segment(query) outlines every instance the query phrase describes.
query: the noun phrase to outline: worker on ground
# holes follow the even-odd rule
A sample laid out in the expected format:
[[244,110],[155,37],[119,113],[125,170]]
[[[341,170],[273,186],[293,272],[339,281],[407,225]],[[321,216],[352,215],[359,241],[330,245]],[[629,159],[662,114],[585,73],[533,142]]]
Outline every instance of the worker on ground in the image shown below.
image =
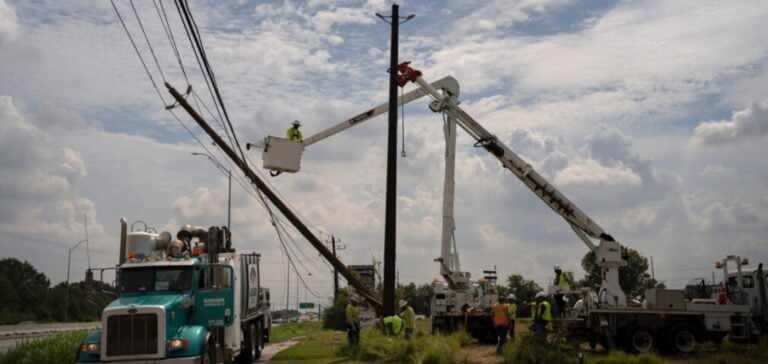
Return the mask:
[[296,141],[303,141],[303,137],[302,132],[298,129],[300,128],[301,124],[298,120],[294,120],[292,124],[292,127],[288,128],[286,132],[286,136],[289,140]]
[[[561,270],[560,266],[556,264],[554,267],[555,274],[554,285],[560,290],[569,290],[572,283],[571,278]],[[564,296],[561,292],[557,294],[554,294],[555,308],[559,316],[563,317],[566,313],[566,305],[564,300]]]
[[405,336],[406,340],[410,340],[412,336],[415,329],[415,313],[413,309],[405,299],[400,301],[401,314],[404,321],[405,327]]
[[385,334],[397,337],[401,335],[404,324],[404,320],[400,316],[396,315],[391,315],[393,316],[388,316],[383,318],[384,330]]
[[517,310],[516,300],[516,296],[513,294],[509,294],[507,297],[507,302],[508,300],[507,306],[509,317],[509,332],[510,340],[514,341],[515,337],[515,322]]
[[509,312],[503,296],[498,297],[498,303],[493,305],[492,310],[492,318],[497,336],[497,353],[501,353],[506,341],[507,334],[509,330],[509,325],[510,321]]
[[546,294],[542,292],[536,293],[537,308],[535,312],[534,323],[535,331],[536,335],[546,339],[546,328],[548,323],[552,320],[550,304],[546,299]]
[[349,302],[346,308],[346,320],[348,336],[348,340],[349,346],[356,346],[359,344],[360,326],[360,321],[358,305],[358,299],[355,297],[350,297]]

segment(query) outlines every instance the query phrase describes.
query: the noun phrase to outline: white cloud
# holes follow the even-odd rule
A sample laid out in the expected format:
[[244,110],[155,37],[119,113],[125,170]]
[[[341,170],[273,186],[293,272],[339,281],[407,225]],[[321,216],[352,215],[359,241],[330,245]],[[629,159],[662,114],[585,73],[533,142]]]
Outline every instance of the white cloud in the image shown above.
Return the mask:
[[5,0],[0,0],[0,50],[5,42],[12,40],[16,35],[18,28],[18,18],[16,14],[14,9],[5,2]]
[[[758,143],[734,143],[728,148],[706,148],[707,144],[687,143],[694,121],[742,107],[759,95],[768,52],[762,38],[766,8],[762,3],[620,2],[579,20],[561,10],[582,5],[565,1],[405,3],[401,10],[418,16],[401,29],[401,59],[412,59],[431,81],[450,73],[462,84],[462,106],[485,127],[506,142],[622,243],[646,253],[655,253],[657,266],[673,267],[681,260],[704,265],[724,254],[723,241],[735,242],[727,250],[768,258],[760,239],[766,235],[766,203],[753,196],[765,196],[768,182]],[[91,4],[51,1],[15,4],[14,36],[0,45],[0,92],[11,94],[24,122],[8,124],[27,130],[36,148],[21,147],[28,158],[42,161],[0,188],[15,186],[26,193],[37,183],[49,192],[37,197],[45,211],[14,226],[24,233],[58,231],[33,237],[67,240],[82,230],[78,217],[86,210],[90,220],[107,221],[103,249],[115,249],[118,218],[139,219],[172,231],[187,223],[208,226],[226,221],[226,180],[206,159],[187,155],[200,149],[163,110],[108,3]],[[389,11],[384,1],[318,1],[262,4],[213,2],[193,3],[193,10],[240,142],[282,133],[290,120],[301,119],[306,136],[387,100],[387,29],[372,13]],[[464,268],[475,274],[496,264],[502,275],[518,271],[544,285],[555,262],[577,270],[585,249],[563,221],[460,131],[456,177],[456,239]],[[383,230],[386,121],[384,116],[307,148],[300,173],[268,179],[316,229],[341,236],[348,249],[341,254],[347,263],[366,263],[381,253]],[[398,158],[399,268],[403,277],[425,282],[436,276],[442,202],[443,140],[439,116],[428,112],[423,100],[406,107],[406,158]],[[234,183],[232,221],[239,249],[262,253],[274,296],[280,297],[281,265],[274,230],[263,207]],[[137,3],[170,82],[181,89],[184,83],[151,4]],[[197,91],[206,94],[187,45],[180,42],[183,59]],[[310,263],[320,264],[311,248],[293,232]],[[315,288],[330,292],[329,275],[318,273]],[[27,184],[23,178],[45,169],[43,178]],[[39,263],[53,267],[60,263],[50,256]],[[135,20],[129,17],[129,28],[138,36]],[[183,34],[174,15],[175,35]],[[250,159],[259,164],[259,155],[251,150]],[[545,31],[548,24],[557,26],[557,32]],[[111,265],[115,256],[101,256]]]
[[554,181],[556,184],[565,186],[572,185],[580,185],[606,186],[615,185],[636,186],[641,183],[641,179],[628,168],[620,164],[612,167],[607,167],[594,160],[588,159],[573,162],[564,169],[556,174]]
[[705,145],[720,145],[739,142],[743,140],[758,138],[763,137],[768,133],[768,103],[753,102],[750,106],[742,110],[734,112],[730,120],[706,121],[699,124],[695,129],[692,138],[694,141]]
[[724,177],[734,173],[734,169],[717,164],[709,164],[700,172],[700,176],[707,178],[711,178]]

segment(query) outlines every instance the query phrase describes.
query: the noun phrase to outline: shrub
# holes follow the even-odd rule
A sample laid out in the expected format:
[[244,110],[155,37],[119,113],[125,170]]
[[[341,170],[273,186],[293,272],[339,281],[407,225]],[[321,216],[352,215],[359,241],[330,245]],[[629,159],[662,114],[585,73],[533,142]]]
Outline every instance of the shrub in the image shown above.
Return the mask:
[[525,335],[521,340],[508,344],[504,347],[503,354],[506,361],[515,363],[526,364],[553,363],[578,363],[578,350],[573,346],[557,342],[548,342],[542,338],[532,335]]
[[53,336],[26,341],[7,352],[0,354],[0,364],[46,364],[75,363],[75,352],[78,346],[87,334],[87,331],[74,331]]
[[358,347],[342,346],[339,350],[340,355],[365,362],[396,363],[418,363],[441,364],[452,364],[457,362],[456,358],[461,342],[466,342],[465,338],[459,336],[451,338],[443,336],[420,336],[409,341],[402,339],[383,335],[377,330],[366,330]]

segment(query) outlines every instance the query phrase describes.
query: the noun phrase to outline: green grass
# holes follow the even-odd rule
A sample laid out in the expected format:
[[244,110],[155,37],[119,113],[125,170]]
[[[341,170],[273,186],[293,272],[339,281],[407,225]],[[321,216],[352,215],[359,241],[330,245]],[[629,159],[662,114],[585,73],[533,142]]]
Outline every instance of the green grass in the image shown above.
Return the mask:
[[285,323],[278,326],[273,326],[270,331],[270,343],[276,343],[283,342],[294,338],[307,335],[311,333],[322,331],[322,323],[318,321],[302,321],[298,323]]
[[75,352],[79,343],[87,336],[87,331],[83,330],[81,331],[76,331],[25,341],[8,352],[0,353],[0,364],[52,364],[75,363]]
[[275,363],[287,364],[294,363],[349,363],[353,361],[339,355],[338,351],[340,347],[346,346],[346,332],[327,330],[313,330],[305,333],[304,338],[297,344],[280,352],[269,361]]

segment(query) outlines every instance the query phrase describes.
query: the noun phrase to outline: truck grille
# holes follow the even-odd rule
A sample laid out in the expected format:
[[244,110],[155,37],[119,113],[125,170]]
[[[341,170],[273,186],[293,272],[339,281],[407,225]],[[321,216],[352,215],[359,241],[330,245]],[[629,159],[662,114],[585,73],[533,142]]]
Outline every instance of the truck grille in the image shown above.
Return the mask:
[[140,314],[118,315],[108,317],[107,324],[107,356],[118,356],[133,355],[156,354],[158,351],[158,322],[156,314],[151,313],[149,314]]

